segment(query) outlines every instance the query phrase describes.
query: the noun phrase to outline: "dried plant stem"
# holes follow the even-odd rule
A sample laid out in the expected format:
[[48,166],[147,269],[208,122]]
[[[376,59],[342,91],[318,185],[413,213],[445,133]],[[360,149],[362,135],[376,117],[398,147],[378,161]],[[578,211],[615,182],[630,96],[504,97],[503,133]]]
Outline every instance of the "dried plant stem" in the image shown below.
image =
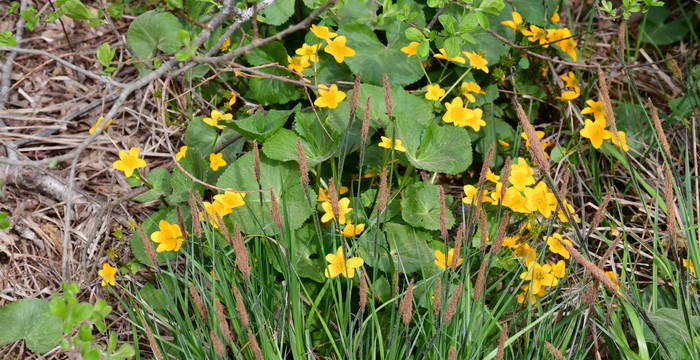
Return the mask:
[[408,288],[400,304],[399,308],[399,312],[402,317],[402,323],[407,327],[410,322],[412,314],[413,302],[413,290],[414,282],[415,281],[411,280],[408,286]]
[[200,315],[205,322],[208,318],[205,306],[199,293],[195,287],[192,283],[188,283],[188,287],[190,295],[197,310]]

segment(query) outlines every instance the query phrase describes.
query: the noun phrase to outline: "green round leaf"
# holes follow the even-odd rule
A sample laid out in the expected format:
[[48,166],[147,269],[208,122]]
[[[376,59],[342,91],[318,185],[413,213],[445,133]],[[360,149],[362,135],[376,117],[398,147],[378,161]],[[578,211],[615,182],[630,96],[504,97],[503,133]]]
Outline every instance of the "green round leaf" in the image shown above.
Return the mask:
[[407,149],[406,156],[411,164],[420,169],[449,174],[457,174],[466,170],[472,161],[472,147],[469,135],[464,128],[452,126],[440,126],[433,122],[426,126],[421,125],[409,118],[402,118],[397,118],[398,136],[403,142]]
[[356,50],[356,56],[345,58],[345,61],[353,72],[360,74],[364,82],[376,85],[382,85],[384,74],[388,74],[391,84],[401,86],[411,84],[424,76],[422,71],[420,61],[409,57],[398,48],[390,48],[381,43],[370,27],[360,24],[350,24],[342,27],[337,33],[347,36],[347,46]]
[[39,353],[45,353],[59,344],[62,334],[62,323],[61,319],[51,314],[49,304],[39,299],[25,298],[11,303],[0,308],[0,346],[20,340],[24,340],[27,346],[32,352]]
[[397,271],[401,273],[411,273],[420,270],[422,267],[430,265],[433,261],[433,251],[428,247],[427,243],[432,237],[430,233],[426,231],[416,229],[410,226],[393,223],[385,223],[382,232],[377,237],[375,232],[368,232],[362,237],[360,243],[361,255],[368,265],[381,269],[382,271],[389,272]]
[[[217,186],[239,190],[257,190],[261,188],[272,188],[278,201],[283,218],[285,217],[291,227],[295,229],[301,226],[314,210],[308,204],[300,180],[300,173],[295,163],[284,163],[261,156],[261,177],[259,186],[254,176],[253,163],[253,153],[249,152],[238,159],[223,172],[218,179]],[[262,193],[249,193],[245,198],[246,205],[233,210],[233,213],[227,216],[232,221],[240,225],[242,232],[271,235],[277,232],[272,220],[270,210],[271,197],[269,190]],[[316,196],[313,190],[309,190],[312,202]],[[296,152],[293,147],[289,152]]]
[[[411,185],[406,188],[401,204],[402,212],[402,217],[408,224],[429,230],[440,230],[440,218],[439,185],[435,185],[427,183],[417,183]],[[446,211],[446,225],[448,229],[454,225],[455,219],[451,211]]]
[[138,16],[130,25],[127,34],[127,43],[137,56],[146,59],[152,58],[155,54],[156,49],[160,50],[167,54],[173,53],[180,49],[181,45],[179,38],[175,36],[179,31],[183,29],[182,25],[176,17],[170,13],[152,10]]

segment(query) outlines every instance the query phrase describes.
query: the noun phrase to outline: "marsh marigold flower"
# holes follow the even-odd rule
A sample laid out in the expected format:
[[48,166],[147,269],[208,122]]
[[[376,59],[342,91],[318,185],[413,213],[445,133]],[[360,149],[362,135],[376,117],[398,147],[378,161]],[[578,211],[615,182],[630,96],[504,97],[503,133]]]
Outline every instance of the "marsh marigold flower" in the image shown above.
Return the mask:
[[[451,266],[453,262],[454,256],[454,247],[448,250],[447,257],[443,252],[439,250],[434,251],[435,260],[435,264],[443,270],[444,270]],[[459,257],[456,261],[456,265],[459,266],[463,263],[463,258]]]
[[566,248],[562,243],[566,243],[567,244],[572,245],[571,241],[563,239],[559,233],[553,233],[552,236],[545,236],[544,238],[551,252],[560,255],[566,259],[570,259],[570,254]]
[[333,56],[337,63],[342,63],[346,57],[351,57],[356,55],[356,52],[351,48],[345,45],[347,40],[346,36],[339,36],[332,40],[328,41],[327,45],[324,49],[325,52]]
[[581,110],[581,114],[593,114],[595,120],[599,120],[601,119],[606,120],[605,110],[603,106],[602,101],[596,101],[589,99],[584,102],[588,105]]
[[502,205],[511,209],[512,211],[522,213],[531,213],[531,211],[526,207],[527,201],[526,197],[522,195],[520,191],[512,186],[507,188],[504,196],[502,201]]
[[311,25],[310,31],[317,37],[324,40],[329,40],[337,36],[337,34],[330,31],[328,27],[324,26],[317,25],[313,24],[315,25]]
[[122,171],[126,177],[131,177],[136,169],[141,168],[145,168],[147,164],[144,160],[139,157],[139,150],[135,147],[131,147],[128,153],[124,151],[119,151],[118,155],[120,160],[113,162],[113,167],[118,170]]
[[439,54],[434,54],[433,56],[434,58],[446,60],[451,61],[462,64],[466,64],[466,60],[462,57],[461,56],[449,57],[446,52],[445,48],[441,48],[440,50],[439,48]]
[[[354,209],[349,207],[350,203],[350,198],[343,198],[338,201],[338,220],[340,224],[346,224],[346,215]],[[330,201],[326,201],[321,204],[322,208],[325,212],[321,219],[323,223],[329,222],[331,220],[335,219],[332,205]]]
[[500,24],[510,28],[514,30],[517,30],[519,26],[523,23],[523,19],[520,13],[514,11],[511,13],[512,19],[513,20],[508,20],[500,22]]
[[489,70],[487,66],[486,66],[488,63],[486,59],[478,54],[473,52],[463,52],[464,55],[468,58],[470,63],[470,67],[480,70],[481,70],[486,73],[489,73]]
[[552,14],[551,18],[550,16],[550,21],[556,23],[560,22],[561,19],[559,13],[559,8],[557,7]]
[[472,109],[465,108],[461,97],[455,97],[451,103],[447,102],[444,104],[447,110],[445,114],[443,115],[442,120],[447,123],[452,123],[456,126],[464,127],[469,126],[475,131],[479,131],[481,127],[486,125],[486,123],[482,118],[483,112],[480,108]]
[[473,201],[478,192],[478,188],[472,185],[464,185],[463,188],[465,195],[462,200],[464,204],[471,204]]
[[519,191],[524,191],[526,187],[535,184],[534,174],[534,170],[529,166],[524,158],[519,157],[516,162],[512,164],[511,169],[508,181]]
[[354,225],[348,221],[345,225],[345,226],[341,232],[342,235],[348,237],[359,235],[363,232],[365,228],[365,224],[360,224]]
[[436,101],[437,101],[444,95],[446,91],[445,90],[441,88],[439,84],[429,84],[426,88],[425,98],[429,100]]
[[393,147],[394,150],[401,152],[406,152],[407,150],[403,145],[401,140],[396,138],[393,144],[391,138],[385,137],[386,136],[381,136],[381,141],[378,145],[378,146],[383,148],[390,149]]
[[617,289],[619,289],[620,288],[619,283],[613,271],[604,271],[605,275],[613,282]]
[[611,139],[613,136],[612,132],[606,130],[606,121],[603,119],[592,121],[589,119],[585,119],[584,124],[585,124],[584,128],[579,131],[581,136],[590,140],[592,145],[595,149],[599,149],[603,145],[604,140]]
[[343,101],[346,97],[345,92],[339,91],[337,85],[333,83],[329,88],[327,85],[321,84],[318,89],[319,97],[314,101],[314,105],[321,107],[327,107],[331,109],[337,108],[338,104]]
[[222,167],[227,165],[227,163],[223,158],[223,153],[210,153],[209,156],[210,167],[213,171],[217,171]]
[[[618,136],[617,138],[615,135],[611,136],[611,140],[615,146],[619,147],[620,148],[625,152],[629,151],[629,146],[627,145],[625,132],[621,131],[618,131]],[[619,137],[620,142],[618,144],[618,137]]]
[[318,55],[317,53],[322,44],[321,43],[317,44],[311,45],[304,43],[301,48],[296,49],[295,53],[300,56],[307,59],[308,61],[315,62],[319,61]]
[[288,55],[287,57],[288,63],[287,67],[291,70],[296,72],[301,73],[307,68],[311,66],[310,65],[309,58],[302,56],[296,56],[292,57]]
[[543,286],[552,287],[550,286],[555,286],[559,283],[557,279],[551,272],[552,269],[550,264],[541,265],[536,262],[529,266],[529,270],[520,274],[520,279],[522,279],[530,281],[530,288],[533,293],[539,293]]
[[404,53],[409,57],[414,56],[416,53],[417,48],[419,45],[419,43],[415,41],[411,41],[407,46],[401,48],[400,51]]
[[219,120],[232,120],[233,116],[232,114],[228,113],[222,113],[217,110],[212,110],[210,116],[211,117],[206,117],[202,119],[204,123],[205,123],[213,127],[215,127],[221,130],[225,128],[225,126],[218,123]]
[[[227,207],[219,201],[210,202],[206,201],[202,203],[206,213],[206,219],[215,229],[219,229],[217,217],[222,218],[232,212],[232,209]],[[200,216],[204,217],[204,213],[200,212]]]
[[555,264],[551,265],[552,272],[553,273],[551,274],[560,279],[565,277],[566,271],[566,264],[564,260],[560,260]]
[[213,196],[214,201],[218,202],[228,209],[233,209],[245,205],[244,199],[247,193],[230,191],[227,191],[222,194],[218,194]]
[[117,269],[109,264],[108,263],[104,263],[101,270],[98,271],[98,275],[102,278],[101,286],[105,286],[108,284],[112,286],[116,286],[116,277]]
[[[571,215],[575,223],[580,223],[580,219],[578,217],[575,212],[575,208],[569,203],[565,200],[564,201],[564,205],[566,208],[567,212]],[[558,211],[557,215],[559,219],[562,223],[567,223],[568,219],[566,215],[562,209],[560,208]]]
[[541,288],[536,292],[532,294],[529,290],[530,287],[527,283],[520,288],[523,292],[517,295],[516,299],[519,304],[523,304],[527,298],[530,300],[531,305],[536,305],[536,299],[542,297],[546,294],[546,290]]
[[182,146],[176,154],[175,157],[176,161],[180,161],[182,159],[186,157],[187,149],[188,151],[188,146]]
[[485,93],[477,83],[473,82],[463,82],[460,87],[461,94],[467,99],[468,102],[476,102],[476,97],[472,94],[480,94],[484,95]]
[[535,25],[529,25],[529,29],[524,27],[521,31],[521,34],[527,37],[528,41],[533,42],[538,42],[544,48],[549,46],[546,35],[545,30]]
[[524,190],[526,201],[526,207],[531,211],[539,211],[545,218],[549,218],[556,209],[557,207],[557,201],[555,195],[552,193],[544,182],[540,181],[534,188],[527,188]]
[[230,49],[231,43],[230,39],[226,39],[222,44],[220,47],[221,52],[222,51],[226,51]]
[[[181,228],[176,224],[172,224],[165,220],[160,220],[159,225],[159,230],[152,233],[150,237],[152,241],[159,244],[155,252],[174,251],[178,251],[180,248],[184,240]],[[148,241],[145,238],[144,241]]]
[[[317,200],[322,202],[325,201],[330,201],[330,196],[329,198],[328,190],[323,188],[319,188]],[[338,193],[340,195],[347,193],[349,191],[348,187],[341,185],[340,185]]]
[[577,45],[576,41],[573,40],[571,32],[568,28],[562,28],[560,29],[547,29],[547,42],[553,45],[558,47],[570,57],[575,62],[577,58],[577,55],[575,49]]
[[682,265],[686,268],[687,268],[690,273],[695,274],[695,268],[691,260],[687,258],[686,259],[682,259]]
[[[89,134],[93,134],[101,124],[104,119],[104,117],[100,116],[97,120],[95,124],[88,130]],[[107,123],[103,129],[103,131],[107,129],[108,126],[112,123],[112,119],[108,119]]]
[[344,256],[342,245],[337,250],[335,254],[331,253],[326,255],[326,261],[330,263],[323,274],[328,278],[334,278],[341,274],[348,278],[353,278],[355,273],[355,269],[363,266],[364,260],[360,257],[353,257],[346,260]]

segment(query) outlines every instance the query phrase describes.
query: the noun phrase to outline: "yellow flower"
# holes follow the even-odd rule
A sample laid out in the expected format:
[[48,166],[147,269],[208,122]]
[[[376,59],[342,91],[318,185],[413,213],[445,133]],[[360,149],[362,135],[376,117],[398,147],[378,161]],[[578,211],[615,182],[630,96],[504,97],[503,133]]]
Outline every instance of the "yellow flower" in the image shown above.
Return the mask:
[[309,61],[314,62],[318,62],[319,60],[317,52],[320,48],[322,44],[321,43],[313,45],[309,45],[304,43],[301,48],[296,49],[295,53],[300,56],[307,59]]
[[214,201],[220,203],[224,207],[230,210],[241,206],[245,205],[244,199],[247,193],[227,191],[223,194],[218,194],[213,196]]
[[[323,188],[319,188],[318,197],[317,196],[317,201],[330,201],[330,198],[327,190]],[[340,186],[339,194],[341,195],[346,193],[349,191],[348,187],[341,185]]]
[[606,116],[602,101],[596,101],[589,99],[584,102],[588,105],[581,110],[581,114],[593,114],[595,119],[597,120],[601,119],[606,120]]
[[553,275],[558,278],[564,278],[566,273],[566,264],[564,260],[559,260],[557,263],[551,266],[552,272]]
[[116,286],[116,280],[115,276],[117,271],[117,269],[113,267],[109,264],[108,263],[104,263],[102,269],[98,271],[98,275],[102,278],[101,286],[105,286],[108,284],[112,286]]
[[222,51],[226,51],[230,48],[231,44],[231,43],[230,39],[226,39],[222,44],[220,47],[221,52]]
[[517,29],[523,22],[522,15],[517,12],[513,11],[511,14],[512,16],[512,20],[509,20],[500,22],[500,24],[508,27],[514,30],[518,30]]
[[426,86],[427,93],[426,91],[425,98],[433,101],[437,101],[445,94],[445,90],[441,88],[439,84],[430,84]]
[[213,127],[215,127],[221,130],[225,128],[225,126],[223,125],[218,124],[219,119],[220,120],[232,120],[233,116],[232,114],[228,113],[223,114],[217,110],[212,110],[210,116],[211,117],[207,117],[203,118],[203,122]]
[[[204,201],[203,204],[206,214],[207,221],[215,228],[218,229],[218,222],[217,217],[222,218],[232,212],[232,209],[228,208],[222,203],[218,201],[210,202]],[[205,215],[200,211],[200,217]]]
[[182,146],[176,154],[175,157],[176,161],[180,161],[181,159],[185,158],[187,150],[188,150],[188,146]]
[[569,251],[561,244],[564,243],[572,245],[571,241],[563,239],[559,233],[553,233],[552,236],[545,236],[544,239],[548,245],[550,252],[560,255],[566,259],[569,259],[570,257]]
[[[446,257],[443,252],[439,250],[434,251],[435,260],[435,264],[443,270],[444,270],[451,266],[454,260],[454,248],[450,248]],[[456,261],[456,266],[460,266],[463,262],[463,258],[459,257]]]
[[557,100],[566,101],[570,101],[575,99],[579,97],[580,95],[580,89],[578,86],[574,86],[574,90],[569,90],[563,91],[561,95],[555,98],[559,99]]
[[487,180],[496,184],[498,184],[500,180],[500,176],[497,175],[492,172],[490,168],[488,168],[487,171],[486,178]]
[[554,11],[551,17],[550,16],[550,21],[556,23],[560,22],[559,8],[557,6]]
[[314,101],[314,105],[321,107],[327,107],[331,109],[337,108],[338,104],[346,98],[345,92],[339,91],[336,84],[332,84],[329,89],[328,85],[321,84],[318,89],[319,97]]
[[442,49],[439,49],[440,54],[434,54],[434,58],[446,60],[451,61],[462,64],[466,64],[466,60],[462,57],[461,56],[449,57],[446,52],[444,48],[440,48]]
[[[521,132],[521,138],[523,138],[526,142],[526,146],[530,146],[530,142],[525,132]],[[545,133],[544,131],[535,131],[535,134],[538,139],[542,139],[544,137]]]
[[152,233],[150,237],[152,241],[159,244],[155,252],[172,251],[178,251],[180,248],[184,240],[181,228],[176,224],[172,224],[164,220],[160,220],[159,225],[159,231]]
[[[343,198],[338,201],[338,220],[340,224],[345,224],[346,220],[345,215],[353,210],[353,209],[349,207],[350,203],[350,198]],[[321,219],[322,222],[325,223],[331,220],[335,219],[333,211],[333,207],[330,201],[322,202],[322,208],[325,212]]]
[[514,236],[508,236],[503,238],[503,240],[502,245],[509,248],[513,249],[517,249],[521,245],[518,243],[520,239],[520,238],[519,234]]
[[[390,149],[392,148],[392,139],[384,136],[381,136],[381,141],[378,145],[378,146],[383,148]],[[395,141],[393,145],[393,148],[397,151],[401,152],[405,152],[408,150],[402,145],[402,141],[399,139],[395,139]]]
[[229,100],[226,105],[229,106],[226,108],[229,108],[236,103],[237,99],[237,94],[234,92],[232,92],[231,91]]
[[485,93],[477,83],[473,82],[463,82],[460,87],[460,90],[462,94],[467,100],[469,102],[475,102],[476,100],[475,96],[471,93],[475,93],[484,95]]
[[529,166],[524,158],[520,157],[511,167],[511,171],[508,179],[511,184],[519,191],[524,191],[526,187],[535,184],[534,174],[534,170]]
[[[564,201],[564,205],[571,216],[576,223],[580,223],[580,219],[578,217],[575,212],[575,208],[565,200]],[[564,211],[560,208],[557,214],[558,217],[560,221],[564,223],[568,222],[568,220]]]
[[620,140],[619,144],[616,136],[611,136],[611,140],[615,146],[622,148],[622,150],[626,152],[629,151],[629,148],[626,141],[626,134],[622,131],[618,131],[618,136]]
[[694,265],[690,259],[682,259],[682,265],[689,270],[689,272],[694,274],[695,273],[695,269]]
[[[104,119],[104,117],[100,116],[97,120],[95,124],[88,130],[89,134],[93,134],[101,124],[101,123]],[[107,123],[103,129],[104,132],[108,126],[112,123],[112,119],[108,119]]]
[[288,63],[287,67],[291,70],[296,72],[301,73],[307,68],[311,66],[309,60],[309,58],[304,56],[296,56],[292,57],[288,55],[287,57]]
[[548,188],[544,182],[540,181],[534,188],[526,188],[524,191],[526,199],[526,207],[531,211],[539,211],[545,218],[549,218],[556,209],[557,205],[557,201],[555,196]]
[[580,130],[580,134],[582,137],[590,139],[592,145],[595,149],[599,149],[603,145],[604,140],[610,139],[614,136],[610,131],[606,130],[606,120],[598,120],[592,121],[589,119],[585,119],[585,124],[584,128]]
[[147,164],[143,159],[139,158],[139,150],[135,147],[131,147],[128,154],[124,151],[119,151],[118,155],[120,160],[113,162],[113,167],[118,170],[122,171],[126,177],[131,177],[136,168],[145,168]]
[[314,24],[315,25],[311,25],[310,31],[317,37],[324,40],[329,40],[337,36],[337,34],[329,31],[329,27],[316,25]]
[[480,108],[472,109],[465,108],[461,97],[455,97],[451,103],[446,103],[444,104],[447,110],[445,114],[443,115],[442,120],[447,123],[452,123],[457,126],[463,127],[468,126],[478,132],[481,126],[485,126],[486,122],[482,118],[483,112]]
[[416,50],[419,44],[419,43],[415,41],[411,41],[407,46],[401,48],[400,51],[404,53],[409,57],[413,56],[416,54]]
[[351,57],[356,55],[356,52],[351,48],[346,46],[346,42],[347,40],[346,36],[339,36],[332,40],[328,41],[327,45],[324,49],[325,52],[333,56],[337,63],[342,63],[345,57]]
[[573,40],[571,32],[568,28],[563,28],[559,29],[547,29],[546,34],[547,38],[547,42],[559,47],[561,50],[571,57],[573,61],[576,61],[577,55],[575,49],[577,43]]
[[540,288],[539,291],[535,292],[534,294],[529,291],[529,285],[525,284],[520,288],[524,291],[516,296],[516,299],[519,304],[523,304],[524,303],[526,298],[530,300],[531,305],[535,305],[536,304],[536,300],[538,297],[540,298],[547,294],[545,289]]
[[487,60],[478,54],[473,52],[463,52],[464,55],[469,59],[470,65],[473,68],[481,70],[485,72],[485,73],[489,73],[489,70],[487,66]]
[[210,153],[209,158],[210,164],[210,168],[214,171],[218,171],[219,168],[227,165],[227,163],[223,158],[223,153]]
[[350,237],[355,236],[360,234],[364,231],[365,227],[365,224],[360,224],[354,225],[348,221],[343,229],[341,233],[343,236]]
[[500,145],[505,147],[509,147],[509,143],[503,140],[499,139],[497,140]]
[[576,87],[577,85],[577,79],[575,73],[571,72],[569,72],[566,74],[559,77],[565,82],[565,87]]
[[363,266],[364,262],[361,257],[353,257],[346,260],[341,245],[335,254],[327,254],[325,258],[330,263],[323,274],[328,278],[334,278],[341,274],[348,278],[353,278],[355,273],[355,269]]
[[529,267],[528,271],[524,272],[520,274],[520,279],[522,279],[530,281],[531,289],[534,293],[539,293],[544,285],[548,287],[552,286],[556,286],[558,282],[557,278],[551,273],[551,266],[547,264],[541,265],[535,262]]
[[473,201],[474,196],[476,196],[478,192],[478,188],[477,188],[472,185],[464,185],[463,188],[465,195],[462,200],[464,204],[471,204]]
[[530,42],[538,42],[544,48],[549,46],[545,30],[535,25],[529,25],[529,31],[526,27],[521,30],[522,35],[527,37]]
[[503,198],[502,205],[509,208],[514,212],[527,213],[531,212],[526,205],[527,201],[526,197],[521,194],[522,193],[512,186],[507,188]]
[[605,271],[605,275],[613,282],[617,289],[619,289],[620,288],[619,283],[613,271]]

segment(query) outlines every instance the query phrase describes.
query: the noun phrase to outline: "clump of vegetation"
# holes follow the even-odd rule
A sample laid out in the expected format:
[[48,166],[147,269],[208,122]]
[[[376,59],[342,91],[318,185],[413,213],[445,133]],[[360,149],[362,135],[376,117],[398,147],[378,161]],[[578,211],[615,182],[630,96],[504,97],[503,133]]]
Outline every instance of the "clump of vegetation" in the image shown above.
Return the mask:
[[[700,359],[700,313],[696,265],[700,263],[696,106],[699,68],[696,47],[684,61],[663,52],[681,42],[698,40],[691,23],[698,20],[698,4],[679,3],[678,12],[658,1],[627,1],[617,10],[608,2],[591,5],[554,1],[535,2],[491,0],[452,2],[439,0],[399,2],[282,0],[252,3],[168,1],[165,9],[136,8],[115,3],[96,16],[77,0],[58,4],[61,14],[100,25],[99,19],[135,15],[119,48],[104,42],[96,51],[103,81],[121,90],[119,97],[91,126],[88,139],[108,137],[116,148],[111,172],[139,191],[129,201],[148,204],[154,210],[130,228],[129,254],[108,253],[108,261],[96,263],[105,297],[129,323],[133,345],[116,349],[118,335],[111,333],[106,350],[98,346],[90,329],[106,330],[107,302],[77,303],[78,286],[70,285],[50,303],[51,312],[64,320],[62,348],[80,351],[88,358],[125,358],[136,348],[146,357],[267,359],[286,358],[538,358]],[[131,92],[168,75],[151,94],[158,99],[158,122],[185,130],[165,161],[154,162],[139,144],[127,148],[112,140],[111,128]],[[658,65],[639,60],[651,48],[683,73],[681,93],[661,99],[636,85],[635,70]],[[602,20],[621,23],[616,39],[600,35]],[[124,85],[124,66],[133,67],[140,78]],[[635,15],[644,20],[634,32],[627,26]],[[114,61],[119,50],[133,61]],[[597,42],[615,43],[601,51]]]

